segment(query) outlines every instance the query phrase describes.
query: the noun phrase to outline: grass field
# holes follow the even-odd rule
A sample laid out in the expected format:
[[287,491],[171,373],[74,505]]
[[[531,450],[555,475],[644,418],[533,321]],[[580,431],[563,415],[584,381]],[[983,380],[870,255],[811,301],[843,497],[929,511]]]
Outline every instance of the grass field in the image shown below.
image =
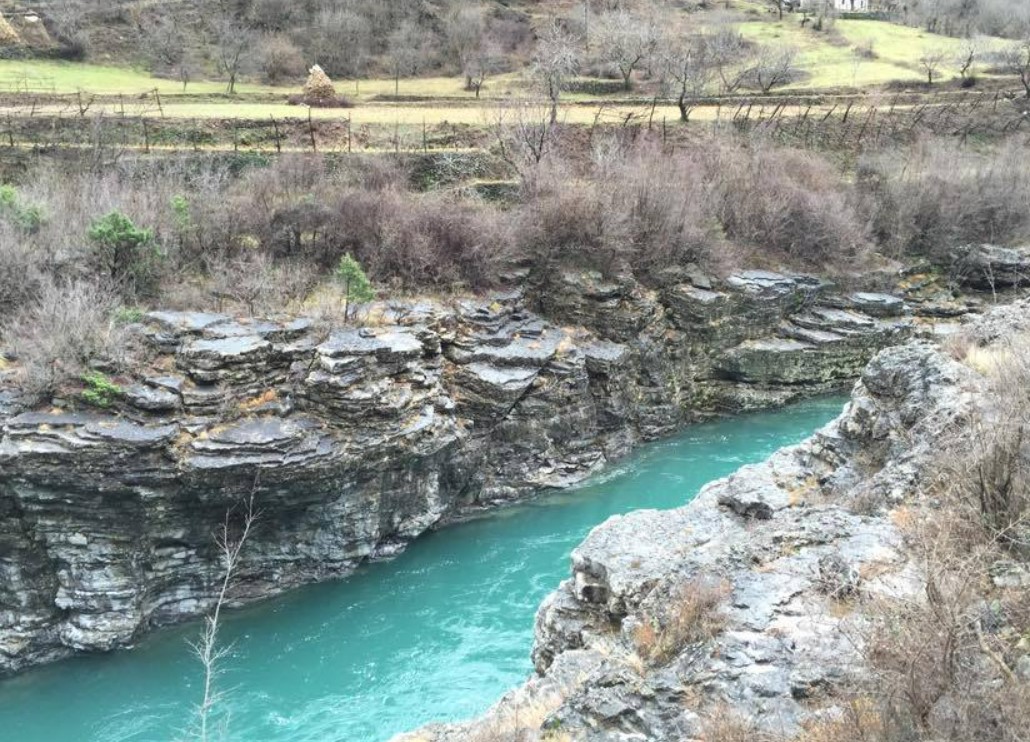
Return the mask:
[[[164,96],[191,95],[225,95],[226,83],[215,80],[191,81],[185,89],[179,81],[154,77],[145,71],[86,63],[44,60],[0,60],[0,91],[69,94],[81,91],[101,95],[138,95],[156,89]],[[398,87],[392,79],[343,80],[337,82],[337,91],[353,101],[367,101],[382,96],[407,96],[475,99],[475,95],[463,89],[463,80],[455,77],[429,77],[400,80]],[[504,75],[490,79],[480,95],[484,98],[501,97],[511,94],[520,86],[518,75]],[[299,91],[300,85],[277,87],[240,81],[237,85],[237,93],[242,97],[257,94],[270,94],[284,97]]]
[[[958,76],[957,61],[964,48],[964,40],[927,33],[919,29],[874,20],[837,20],[827,32],[817,32],[801,28],[795,16],[781,21],[754,21],[741,24],[739,29],[745,37],[761,43],[779,43],[794,46],[800,51],[798,65],[806,79],[790,87],[796,89],[820,89],[846,86],[862,88],[881,85],[895,81],[919,82],[925,79],[926,75],[918,60],[928,52],[941,51],[947,56],[939,71],[940,79],[945,80]],[[864,58],[860,50],[870,50],[876,58]],[[986,40],[984,46],[999,45],[1001,40]]]
[[[921,82],[925,76],[918,59],[928,51],[942,50],[948,56],[939,71],[941,81],[955,76],[964,41],[923,32],[919,29],[870,20],[837,20],[828,31],[818,32],[800,26],[800,16],[792,13],[779,22],[772,14],[755,12],[738,26],[744,36],[756,42],[793,45],[800,51],[798,65],[803,74],[797,82],[774,92],[810,92],[844,88],[873,89],[894,81]],[[226,95],[223,81],[192,81],[185,90],[178,81],[156,78],[136,69],[71,62],[0,60],[0,93],[23,91],[59,94],[87,93],[112,97],[92,105],[88,111],[151,117],[158,114],[156,99],[143,95],[156,89],[160,91],[164,116],[187,119],[275,119],[307,117],[307,108],[287,105],[286,98],[301,86],[277,87],[240,82],[235,99]],[[396,83],[388,78],[337,82],[337,91],[354,102],[354,109],[314,110],[312,116],[319,119],[351,119],[352,126],[405,126],[450,124],[478,126],[492,119],[497,101],[526,91],[527,81],[518,73],[490,78],[480,100],[463,89],[460,77],[434,77],[400,80],[398,101],[391,103]],[[565,102],[590,104],[563,106],[563,119],[574,124],[591,124],[601,110],[601,120],[618,122],[651,115],[650,108],[641,107],[638,98],[648,96],[644,86],[633,101],[620,94],[566,94]],[[32,112],[78,116],[77,100],[58,105],[33,105]],[[653,114],[656,120],[679,118],[672,106],[659,106]],[[705,106],[693,114],[699,120],[715,118],[717,111]],[[12,115],[23,115],[23,107],[11,106],[4,111]],[[1002,42],[986,41],[985,46]]]

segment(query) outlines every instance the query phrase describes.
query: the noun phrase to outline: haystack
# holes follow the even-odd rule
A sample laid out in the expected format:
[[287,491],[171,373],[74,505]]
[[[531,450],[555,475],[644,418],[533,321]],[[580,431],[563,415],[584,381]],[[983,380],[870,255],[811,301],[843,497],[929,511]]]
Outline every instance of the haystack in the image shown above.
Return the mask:
[[0,13],[0,45],[15,45],[20,44],[21,40],[18,34],[12,25]]
[[303,89],[304,101],[310,105],[332,105],[336,100],[336,93],[333,83],[320,66],[316,64],[309,71],[309,75]]

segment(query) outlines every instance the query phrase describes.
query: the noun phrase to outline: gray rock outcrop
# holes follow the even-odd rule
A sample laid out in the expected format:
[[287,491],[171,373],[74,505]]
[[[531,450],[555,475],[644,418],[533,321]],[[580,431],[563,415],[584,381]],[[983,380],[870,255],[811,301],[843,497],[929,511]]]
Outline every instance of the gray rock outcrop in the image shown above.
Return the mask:
[[[536,620],[533,659],[537,674],[523,686],[508,693],[483,718],[463,724],[433,725],[397,738],[397,742],[463,742],[491,738],[548,739],[549,731],[568,739],[590,742],[705,739],[705,721],[731,713],[780,738],[798,734],[806,722],[838,713],[835,691],[863,674],[862,603],[852,597],[916,598],[924,592],[921,564],[898,528],[908,498],[935,475],[939,447],[983,401],[984,377],[925,340],[879,352],[864,371],[843,414],[805,442],[705,487],[691,503],[672,511],[640,511],[612,518],[592,531],[571,556],[571,576],[541,604]],[[971,336],[1005,337],[1027,328],[1030,303],[995,310],[971,327]],[[1027,578],[1021,565],[1000,561],[991,572],[996,585],[1018,589]],[[686,614],[702,634],[681,633],[673,646],[660,643]],[[718,586],[711,618],[706,625],[696,607]],[[652,653],[657,641],[664,654],[656,661]]]
[[[153,360],[120,383],[123,390],[110,409],[92,409],[70,398],[41,409],[27,409],[8,373],[0,387],[0,670],[9,672],[83,650],[105,650],[129,643],[146,629],[197,615],[212,605],[220,569],[212,534],[227,512],[252,492],[263,517],[248,544],[232,596],[234,603],[257,599],[306,583],[347,574],[363,561],[389,555],[423,532],[479,508],[581,480],[632,447],[713,415],[776,404],[850,384],[876,350],[933,327],[897,295],[839,293],[813,278],[747,271],[719,281],[701,276],[658,289],[571,272],[555,278],[563,287],[536,300],[541,317],[519,291],[453,302],[390,303],[379,308],[376,326],[322,333],[307,319],[238,319],[211,313],[154,312],[136,329]],[[744,492],[732,496],[734,517],[780,513],[782,497],[759,501]],[[858,533],[850,521],[839,528]]]

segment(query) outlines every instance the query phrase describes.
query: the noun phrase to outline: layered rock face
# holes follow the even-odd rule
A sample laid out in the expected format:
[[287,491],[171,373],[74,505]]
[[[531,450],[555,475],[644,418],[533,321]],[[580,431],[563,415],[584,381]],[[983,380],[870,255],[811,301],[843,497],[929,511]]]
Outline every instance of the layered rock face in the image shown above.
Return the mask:
[[80,650],[104,650],[123,645],[151,626],[182,620],[210,608],[221,568],[212,535],[230,510],[230,531],[241,516],[237,505],[252,494],[261,519],[247,544],[232,599],[246,602],[302,584],[347,574],[364,560],[390,555],[422,532],[477,508],[578,481],[636,445],[706,416],[775,404],[850,382],[876,350],[931,327],[922,316],[939,313],[934,307],[883,294],[843,294],[812,278],[749,271],[718,282],[702,276],[658,290],[571,273],[533,306],[518,292],[465,301],[381,305],[369,326],[322,333],[308,320],[239,320],[216,314],[154,312],[136,330],[151,356],[149,364],[128,380],[111,409],[94,409],[72,398],[43,409],[25,409],[10,378],[0,385],[0,671],[10,672]]
[[[437,725],[398,738],[398,742],[462,742],[498,738],[543,739],[555,738],[602,742],[706,739],[706,724],[732,715],[779,739],[792,737],[807,723],[841,716],[837,689],[862,676],[862,606],[875,597],[919,599],[925,588],[920,562],[897,527],[907,499],[935,475],[940,448],[984,401],[985,377],[951,358],[934,343],[921,340],[880,352],[864,371],[842,416],[805,442],[706,487],[690,504],[673,511],[641,511],[614,517],[596,528],[572,554],[572,575],[539,607],[533,655],[537,676],[504,697],[484,718],[467,724]],[[967,328],[968,335],[981,343],[1010,338],[1030,330],[1030,303],[996,309]],[[674,644],[663,646],[662,639],[679,618],[701,627],[696,633],[681,632]],[[705,594],[713,600],[712,619],[706,624],[700,611]],[[657,661],[642,650],[656,647],[664,652]],[[860,593],[865,601],[846,600]]]

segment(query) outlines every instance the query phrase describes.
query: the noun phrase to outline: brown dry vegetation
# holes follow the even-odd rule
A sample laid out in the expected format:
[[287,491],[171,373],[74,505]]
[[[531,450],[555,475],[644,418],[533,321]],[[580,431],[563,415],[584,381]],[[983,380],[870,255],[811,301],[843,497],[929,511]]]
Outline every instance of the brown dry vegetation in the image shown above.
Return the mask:
[[655,665],[661,665],[677,655],[688,645],[709,640],[720,630],[724,622],[721,608],[729,594],[729,586],[722,581],[698,577],[678,587],[668,600],[663,603],[660,615],[643,615],[641,622],[633,629],[633,640],[637,654],[646,662]]
[[1020,667],[1030,649],[1030,595],[1025,588],[996,581],[1000,569],[1026,570],[1030,563],[1030,453],[1024,444],[1030,425],[1030,358],[1026,336],[996,341],[990,365],[978,364],[984,353],[973,340],[951,343],[952,351],[983,369],[989,382],[978,416],[967,423],[941,451],[935,477],[915,507],[920,514],[898,521],[924,573],[923,593],[910,600],[881,600],[865,607],[872,620],[860,638],[870,672],[866,680],[842,691],[847,701],[840,716],[813,726],[802,740],[846,742],[879,742],[996,740],[1002,742],[1022,742],[1030,726],[1030,683]]
[[[505,200],[486,200],[464,186],[470,174],[449,159],[427,174],[425,162],[385,157],[328,160],[319,155],[290,155],[238,172],[229,165],[193,158],[62,167],[42,159],[0,206],[0,323],[5,348],[28,369],[57,369],[30,385],[44,392],[64,374],[77,374],[85,328],[57,331],[44,349],[23,328],[53,310],[40,303],[58,298],[75,283],[87,283],[101,308],[115,305],[225,310],[257,314],[309,310],[314,297],[324,296],[334,266],[348,252],[362,264],[382,296],[421,292],[480,291],[504,284],[515,271],[527,269],[530,285],[543,284],[559,269],[577,268],[635,277],[648,284],[674,279],[678,269],[693,263],[712,272],[757,265],[831,273],[860,269],[877,249],[903,256],[924,251],[924,223],[938,224],[933,254],[972,238],[1014,243],[1030,234],[1030,163],[1017,143],[987,152],[958,151],[941,142],[926,142],[904,155],[920,167],[897,168],[890,159],[870,157],[856,180],[824,157],[753,138],[705,138],[671,149],[644,136],[596,132],[589,143],[558,127],[547,132],[547,147],[528,164],[524,160]],[[153,235],[145,257],[145,282],[130,265],[111,272],[110,258],[86,237],[94,220],[116,210]],[[956,151],[971,168],[958,168],[937,150]],[[73,349],[55,363],[63,335]],[[108,322],[89,311],[80,322]],[[957,197],[953,214],[939,202]]]

